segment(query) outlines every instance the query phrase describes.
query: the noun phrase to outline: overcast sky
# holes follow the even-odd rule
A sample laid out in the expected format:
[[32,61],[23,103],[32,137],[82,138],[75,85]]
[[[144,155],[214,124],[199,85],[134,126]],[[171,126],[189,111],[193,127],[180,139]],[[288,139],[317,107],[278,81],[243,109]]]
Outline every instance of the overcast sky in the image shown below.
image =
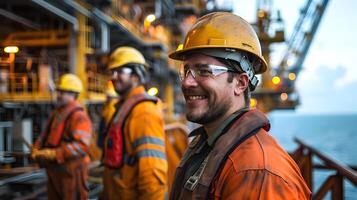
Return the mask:
[[[324,15],[304,63],[304,68],[297,80],[297,87],[300,97],[301,105],[295,110],[299,113],[357,113],[357,60],[357,28],[356,24],[357,16],[357,0],[330,0]],[[285,22],[287,40],[290,35],[296,21],[299,15],[300,8],[305,4],[306,0],[274,0],[273,3],[273,9],[280,9],[283,18]],[[252,23],[255,19],[255,12],[256,6],[255,1],[233,0],[235,4],[235,13],[240,15]],[[282,55],[279,46],[272,56],[272,65],[277,64]]]

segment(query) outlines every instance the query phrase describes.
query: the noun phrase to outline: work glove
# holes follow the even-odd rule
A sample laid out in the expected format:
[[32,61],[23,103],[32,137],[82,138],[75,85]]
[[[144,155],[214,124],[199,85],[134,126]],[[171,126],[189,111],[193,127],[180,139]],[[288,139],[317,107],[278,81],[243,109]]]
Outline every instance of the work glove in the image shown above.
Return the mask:
[[46,160],[55,160],[56,158],[56,151],[53,149],[46,148],[39,150],[37,149],[33,149],[32,154],[31,152],[31,157],[35,160],[45,159]]

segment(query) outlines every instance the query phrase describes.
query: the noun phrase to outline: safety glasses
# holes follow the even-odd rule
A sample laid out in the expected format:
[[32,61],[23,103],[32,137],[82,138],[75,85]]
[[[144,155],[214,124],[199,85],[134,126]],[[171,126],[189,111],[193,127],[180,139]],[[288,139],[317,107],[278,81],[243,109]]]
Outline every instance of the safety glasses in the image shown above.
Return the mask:
[[193,66],[185,65],[181,65],[179,72],[179,75],[182,82],[191,72],[191,74],[195,80],[202,78],[205,78],[214,77],[226,72],[239,73],[232,69],[222,66],[215,65],[211,64],[194,64]]
[[118,68],[110,71],[110,74],[113,78],[113,76],[115,77],[120,74],[128,74],[132,73],[132,69],[127,67],[120,67],[122,68]]

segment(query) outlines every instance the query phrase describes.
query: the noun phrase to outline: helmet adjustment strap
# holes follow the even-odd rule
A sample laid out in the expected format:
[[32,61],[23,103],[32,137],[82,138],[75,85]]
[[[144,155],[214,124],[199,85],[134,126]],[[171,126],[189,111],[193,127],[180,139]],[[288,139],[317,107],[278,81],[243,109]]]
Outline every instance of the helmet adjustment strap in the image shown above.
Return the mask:
[[246,73],[248,73],[247,74],[249,78],[249,86],[251,91],[253,91],[256,87],[259,81],[257,77],[255,75],[253,67],[253,63],[250,62],[248,58],[248,54],[244,52],[238,51],[235,49],[231,49],[225,48],[227,49],[201,49],[200,52],[206,55],[214,57],[222,58],[228,61],[228,63],[234,67],[235,69],[239,69]]

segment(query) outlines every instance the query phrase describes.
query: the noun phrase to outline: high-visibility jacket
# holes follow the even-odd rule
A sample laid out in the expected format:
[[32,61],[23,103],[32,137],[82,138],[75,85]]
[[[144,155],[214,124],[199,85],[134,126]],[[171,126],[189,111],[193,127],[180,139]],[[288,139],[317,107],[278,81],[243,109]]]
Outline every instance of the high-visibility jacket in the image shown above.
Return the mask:
[[[258,199],[272,199],[276,200],[291,199],[311,199],[311,193],[301,175],[299,168],[293,160],[278,144],[268,133],[270,126],[269,122],[263,113],[255,110],[242,112],[226,122],[224,126],[219,128],[221,131],[218,139],[212,141],[211,138],[207,138],[203,128],[196,129],[192,134],[197,136],[191,143],[180,164],[176,172],[174,184],[170,194],[170,200],[183,199]],[[204,153],[203,161],[199,162],[197,155],[200,155]],[[192,166],[197,166],[195,170],[192,170]]]
[[[164,123],[161,111],[157,104],[151,101],[145,101],[136,105],[131,111],[125,122],[123,130],[124,146],[124,156],[132,159],[126,159],[123,165],[119,168],[113,168],[106,166],[104,170],[103,182],[104,184],[103,199],[143,199],[147,200],[156,199],[164,199],[165,193],[167,189],[166,183],[167,179],[167,163],[165,151],[165,142]],[[144,94],[145,90],[143,86],[135,87],[128,95],[127,99],[139,94]],[[120,106],[119,109],[116,114],[120,114]]]
[[46,169],[48,177],[48,195],[49,199],[88,199],[88,189],[86,185],[87,174],[87,170],[90,160],[88,154],[92,131],[92,124],[90,118],[81,106],[76,101],[67,105],[54,110],[50,117],[44,132],[39,137],[34,144],[34,148],[40,149],[45,148],[51,148],[56,150],[56,161],[42,161]]
[[101,117],[99,125],[98,132],[97,146],[101,148],[102,150],[104,147],[104,141],[109,127],[108,127],[112,118],[115,113],[116,109],[116,107],[115,107],[118,102],[118,98],[112,98],[106,102],[102,110]]
[[[92,124],[90,118],[81,106],[77,102],[73,102],[65,106],[55,109],[51,115],[44,131],[35,142],[34,147],[38,149],[45,148],[54,148],[56,151],[56,157],[57,163],[63,163],[68,160],[78,157],[87,157],[89,144],[90,145],[92,129]],[[89,162],[89,156],[86,160]]]

